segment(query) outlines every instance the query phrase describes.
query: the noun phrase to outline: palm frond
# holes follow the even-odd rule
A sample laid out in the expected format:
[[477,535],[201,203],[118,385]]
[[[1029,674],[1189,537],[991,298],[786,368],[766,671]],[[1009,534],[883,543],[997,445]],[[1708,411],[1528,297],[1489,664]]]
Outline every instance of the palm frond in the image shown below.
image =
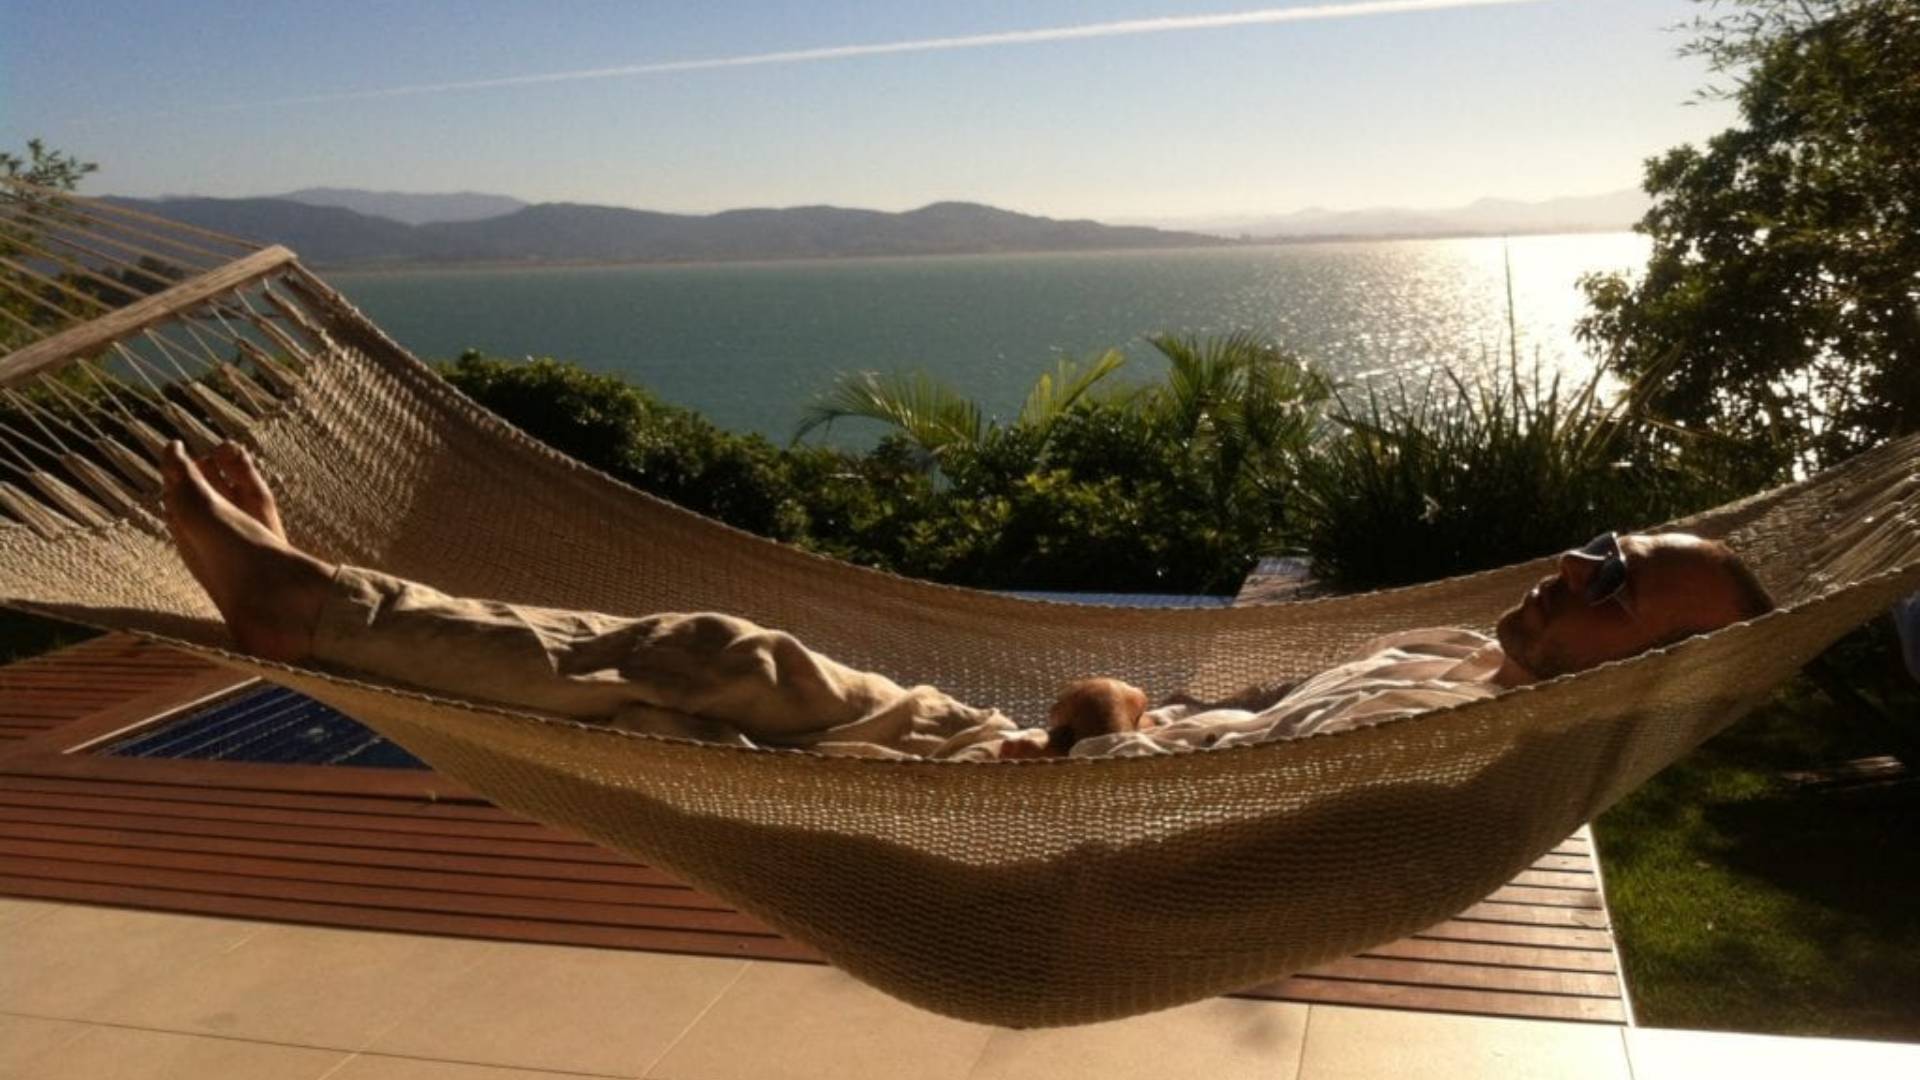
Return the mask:
[[1162,386],[1158,387],[1152,405],[1178,434],[1191,437],[1205,432],[1223,404],[1238,399],[1244,386],[1249,352],[1259,345],[1250,335],[1237,333],[1225,338],[1215,337],[1204,339],[1158,335],[1147,338],[1170,366]]
[[1071,358],[1061,358],[1053,372],[1041,375],[1032,386],[1018,415],[1018,423],[1023,426],[1045,427],[1080,400],[1096,385],[1119,369],[1125,362],[1125,355],[1118,350],[1111,350],[1084,364]]
[[978,403],[924,372],[882,373],[869,371],[843,374],[829,391],[808,405],[793,438],[797,442],[817,430],[830,430],[833,424],[845,419],[864,419],[886,424],[912,441],[935,460],[959,445],[975,445],[982,439],[986,425]]

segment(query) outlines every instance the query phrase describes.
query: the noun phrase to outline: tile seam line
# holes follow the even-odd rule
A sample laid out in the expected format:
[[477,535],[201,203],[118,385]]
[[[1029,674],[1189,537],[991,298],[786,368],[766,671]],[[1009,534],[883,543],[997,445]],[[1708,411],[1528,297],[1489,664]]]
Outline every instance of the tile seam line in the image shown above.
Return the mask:
[[962,1080],[975,1080],[993,1044],[1002,1032],[1014,1030],[988,1025],[989,1033],[974,1054],[966,1069],[961,1075]]
[[[357,1055],[370,1053],[369,1048],[410,1020],[416,1017],[442,997],[452,994],[456,985],[470,976],[495,956],[502,949],[498,941],[480,941],[463,937],[443,938],[426,935],[402,935],[403,936],[441,941],[452,940],[464,946],[477,944],[474,957],[449,977],[443,985],[421,996],[412,1009],[400,1011],[392,1021],[369,1033],[351,1052]],[[349,929],[349,933],[360,933]]]
[[296,1042],[286,1042],[206,1031],[188,1030],[72,1016],[60,1016],[3,1009],[0,1014],[19,1018],[69,1022],[87,1026],[193,1038],[200,1038],[235,1043],[344,1054],[349,1057],[358,1056],[359,1052],[345,1047]]
[[686,1037],[744,977],[751,966],[761,961],[741,960],[739,968],[734,975],[688,1022],[668,1043],[637,1075],[640,1080],[655,1077],[655,1069],[683,1042]]
[[474,1060],[366,1050],[354,1050],[343,1047],[297,1042],[286,1042],[204,1031],[194,1031],[110,1021],[47,1015],[0,1009],[0,1016],[76,1024],[83,1029],[72,1038],[83,1037],[86,1028],[95,1027],[204,1039],[259,1046],[342,1054],[342,1060],[314,1080],[325,1080],[356,1059],[366,1057],[466,1065],[488,1068],[540,1072],[605,1080],[621,1080],[619,1074],[590,1072],[561,1068],[512,1066]]
[[314,1080],[329,1080],[348,1066],[361,1055],[356,1052],[348,1052],[328,1070]]
[[495,1062],[369,1050],[349,1052],[349,1057],[336,1068],[343,1068],[350,1062],[361,1058],[412,1061],[473,1067],[483,1069],[526,1073],[530,1075],[545,1076],[549,1075],[586,1078],[590,1080],[633,1080],[616,1073],[584,1072],[579,1070],[544,1066],[506,1065]]
[[1289,1080],[1304,1080],[1304,1067],[1308,1043],[1311,1036],[1315,1017],[1321,1006],[1314,1004],[1308,1004],[1292,1074]]

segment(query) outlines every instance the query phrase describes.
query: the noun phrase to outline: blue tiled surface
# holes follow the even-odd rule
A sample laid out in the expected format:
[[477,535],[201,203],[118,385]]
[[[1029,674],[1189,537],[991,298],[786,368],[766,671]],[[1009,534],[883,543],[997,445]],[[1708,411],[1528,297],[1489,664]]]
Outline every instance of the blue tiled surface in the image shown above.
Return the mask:
[[1030,599],[1076,604],[1147,608],[1202,608],[1231,606],[1233,597],[1202,595],[1064,592],[1008,591],[1006,595]]
[[425,768],[416,758],[350,718],[303,695],[279,686],[257,686],[191,711],[148,731],[105,747],[98,752],[116,756],[288,764],[344,765],[399,768]]

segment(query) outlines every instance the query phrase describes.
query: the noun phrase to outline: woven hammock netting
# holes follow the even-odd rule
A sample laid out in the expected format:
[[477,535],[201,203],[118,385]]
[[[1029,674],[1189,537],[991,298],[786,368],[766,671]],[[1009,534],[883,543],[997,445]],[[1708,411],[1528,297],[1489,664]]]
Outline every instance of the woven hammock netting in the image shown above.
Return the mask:
[[249,445],[277,492],[293,539],[324,559],[380,568],[458,594],[625,614],[718,609],[786,630],[837,659],[1038,723],[1063,682],[1092,673],[1117,674],[1159,695],[1225,696],[1250,684],[1311,675],[1376,634],[1428,625],[1486,629],[1551,560],[1391,591],[1267,607],[1137,610],[1045,603],[920,583],[823,559],[721,526],[639,492],[539,445],[457,393],[280,248],[261,248],[101,202],[12,184],[0,196],[0,603],[155,638],[299,690],[354,716],[499,804],[660,866],[822,952],[845,971],[909,1002],[960,1018],[1014,1027],[1093,1023],[1249,987],[1416,932],[1475,903],[1635,786],[1738,717],[1837,638],[1920,587],[1920,441],[1893,441],[1825,474],[1676,524],[1735,544],[1783,605],[1774,614],[1633,659],[1455,708],[1337,735],[1151,758],[974,764],[884,761],[702,745],[571,723],[239,656],[157,520],[156,454],[170,437],[202,450],[227,437]]

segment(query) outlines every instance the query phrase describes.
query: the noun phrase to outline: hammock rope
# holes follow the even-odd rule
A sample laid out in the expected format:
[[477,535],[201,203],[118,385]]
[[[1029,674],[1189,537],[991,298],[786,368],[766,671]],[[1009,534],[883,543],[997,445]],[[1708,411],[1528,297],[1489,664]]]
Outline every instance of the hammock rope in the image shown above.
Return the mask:
[[[0,304],[0,410],[0,603],[159,639],[302,691],[360,719],[506,808],[587,836],[678,874],[896,996],[950,1016],[1021,1027],[1107,1020],[1248,987],[1415,932],[1476,902],[1626,792],[1741,715],[1835,639],[1920,587],[1920,439],[1893,441],[1817,477],[1675,523],[1734,543],[1782,603],[1782,611],[1668,648],[1454,709],[1336,735],[1158,758],[989,764],[878,761],[677,743],[241,657],[169,542],[157,513],[155,456],[171,436],[203,449],[225,435],[247,443],[278,492],[290,533],[324,559],[380,567],[461,594],[624,614],[718,609],[784,628],[838,659],[1037,722],[1064,680],[1094,673],[1120,674],[1156,695],[1224,696],[1252,683],[1305,677],[1375,635],[1422,625],[1485,629],[1551,560],[1378,593],[1255,608],[1138,610],[1044,603],[916,582],[807,555],[692,515],[556,454],[461,397],[281,248],[260,248],[114,206],[11,184],[0,189],[0,280],[33,303]],[[106,313],[71,299],[69,289],[108,302]]]

